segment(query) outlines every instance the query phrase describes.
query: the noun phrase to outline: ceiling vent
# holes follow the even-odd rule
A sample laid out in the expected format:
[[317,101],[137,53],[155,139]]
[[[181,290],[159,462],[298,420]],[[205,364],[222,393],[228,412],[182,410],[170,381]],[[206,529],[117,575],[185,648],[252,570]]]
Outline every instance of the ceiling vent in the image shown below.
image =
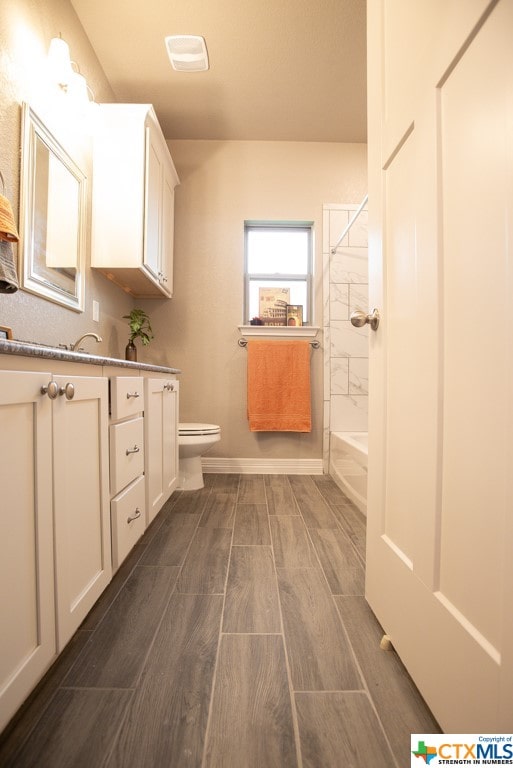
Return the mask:
[[205,71],[209,69],[208,55],[204,38],[200,36],[190,35],[172,35],[165,38],[166,47],[172,66],[176,71],[187,72]]

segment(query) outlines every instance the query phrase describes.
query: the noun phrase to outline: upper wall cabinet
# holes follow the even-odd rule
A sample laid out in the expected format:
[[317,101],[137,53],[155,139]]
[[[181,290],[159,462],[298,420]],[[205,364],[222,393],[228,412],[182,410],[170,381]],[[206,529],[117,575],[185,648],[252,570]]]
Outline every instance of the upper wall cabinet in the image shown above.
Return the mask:
[[173,288],[174,189],[179,180],[165,140],[151,105],[116,104],[100,104],[100,112],[94,147],[92,245],[91,264],[124,290],[136,298],[172,297]]

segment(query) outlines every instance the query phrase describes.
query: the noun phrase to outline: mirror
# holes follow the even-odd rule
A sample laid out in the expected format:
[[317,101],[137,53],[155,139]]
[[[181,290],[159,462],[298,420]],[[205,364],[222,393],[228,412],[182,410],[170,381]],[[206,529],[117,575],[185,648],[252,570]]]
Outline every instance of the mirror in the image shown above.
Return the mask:
[[86,176],[40,118],[28,104],[24,104],[22,119],[22,160],[20,233],[22,260],[22,287],[26,290],[77,311],[84,311],[84,273],[86,214]]

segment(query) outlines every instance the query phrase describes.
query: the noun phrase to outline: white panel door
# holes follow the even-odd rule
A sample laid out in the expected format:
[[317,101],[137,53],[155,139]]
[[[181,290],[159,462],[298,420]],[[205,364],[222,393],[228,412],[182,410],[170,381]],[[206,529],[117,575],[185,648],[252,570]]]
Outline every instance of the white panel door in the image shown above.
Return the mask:
[[369,234],[370,306],[380,306],[383,321],[370,340],[369,487],[366,597],[445,732],[508,731],[513,728],[513,568],[509,545],[513,536],[513,334],[509,310],[513,289],[513,4],[508,0],[495,2],[374,0],[368,4],[369,41]]
[[106,378],[54,376],[59,388],[64,389],[72,383],[75,395],[69,400],[64,393],[53,402],[54,506],[58,651],[62,650],[109,582],[112,574],[109,495],[108,430],[108,382]]
[[49,666],[56,653],[55,637],[51,449],[52,432],[51,419],[52,411],[51,400],[40,391],[51,379],[51,374],[15,372],[0,372],[0,524],[2,532],[0,551],[0,601],[1,611],[0,654],[0,732]]

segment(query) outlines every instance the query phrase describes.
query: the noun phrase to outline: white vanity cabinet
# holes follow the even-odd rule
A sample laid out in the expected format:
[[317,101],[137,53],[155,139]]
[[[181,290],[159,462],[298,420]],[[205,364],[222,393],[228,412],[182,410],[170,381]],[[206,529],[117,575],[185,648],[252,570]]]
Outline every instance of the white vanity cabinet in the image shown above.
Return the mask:
[[114,572],[118,568],[145,530],[146,522],[146,513],[144,465],[144,379],[136,376],[112,376],[110,380],[110,399],[111,421],[109,428],[112,546],[112,559]]
[[[0,523],[2,532],[0,550],[0,732],[15,713],[90,611],[112,577],[112,565],[118,567],[177,485],[178,445],[178,384],[173,371],[132,368],[133,375],[126,375],[127,368],[112,360],[94,363],[55,349],[55,357],[0,354]],[[147,499],[151,500],[151,511],[147,513]]]
[[100,112],[94,145],[92,224],[92,267],[98,268],[111,280],[133,296],[140,298],[172,296],[173,286],[174,192],[179,180],[165,140],[151,105],[124,104],[104,104],[99,107]]
[[145,380],[145,457],[147,525],[151,522],[172,493],[178,482],[178,443],[179,383],[176,379],[147,376]]
[[41,395],[40,389],[48,383],[50,373],[30,373],[0,370],[0,478],[2,498],[0,505],[0,608],[1,612],[0,695],[0,732],[48,667],[56,652],[54,595],[54,562],[52,506],[52,407],[49,399]]
[[1,633],[0,674],[0,729],[4,726],[49,665],[53,657],[63,648],[111,579],[110,528],[108,510],[108,391],[106,378],[75,375],[57,375],[46,372],[0,370],[0,466],[2,494],[0,517],[3,532],[0,557]]

